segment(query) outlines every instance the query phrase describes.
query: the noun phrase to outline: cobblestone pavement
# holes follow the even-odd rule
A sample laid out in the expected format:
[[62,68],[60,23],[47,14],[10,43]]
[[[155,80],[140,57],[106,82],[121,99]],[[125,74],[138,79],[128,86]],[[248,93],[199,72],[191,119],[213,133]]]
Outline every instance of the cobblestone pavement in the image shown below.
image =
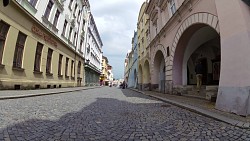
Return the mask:
[[163,103],[157,100],[127,89],[120,89],[112,87],[99,88],[55,95],[44,96],[19,99],[5,100],[0,101],[0,141],[53,141],[89,141],[93,140],[106,141],[135,141],[140,140],[145,141],[149,140],[154,141],[184,141],[188,140],[193,141],[237,141],[250,140],[250,130],[238,128],[188,111],[169,104]]

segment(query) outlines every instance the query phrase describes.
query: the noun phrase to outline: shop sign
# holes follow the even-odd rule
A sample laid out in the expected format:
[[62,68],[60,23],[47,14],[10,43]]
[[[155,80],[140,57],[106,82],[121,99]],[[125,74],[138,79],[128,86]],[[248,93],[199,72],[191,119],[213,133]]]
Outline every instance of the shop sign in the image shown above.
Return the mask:
[[33,24],[31,31],[40,38],[44,40],[46,42],[56,47],[57,47],[57,45],[56,41],[51,38],[51,37],[46,34],[40,29],[36,26],[34,25]]

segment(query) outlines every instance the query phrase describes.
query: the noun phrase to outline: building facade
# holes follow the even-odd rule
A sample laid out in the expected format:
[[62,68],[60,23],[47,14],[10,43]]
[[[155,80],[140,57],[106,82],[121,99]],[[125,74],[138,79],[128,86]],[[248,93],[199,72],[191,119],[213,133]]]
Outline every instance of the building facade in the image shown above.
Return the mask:
[[137,26],[138,42],[138,83],[138,89],[141,90],[150,90],[150,71],[149,67],[150,57],[150,48],[148,47],[149,41],[150,43],[149,28],[149,17],[147,13],[146,14],[146,10],[148,3],[149,2],[144,2],[141,7],[140,10],[138,18]]
[[250,79],[249,70],[250,62],[246,56],[250,49],[249,47],[250,39],[249,33],[250,29],[250,17],[249,6],[241,0],[237,1],[231,0],[179,0],[171,0],[167,1],[163,0],[156,1],[150,0],[146,8],[146,12],[149,16],[149,29],[150,42],[148,47],[150,48],[150,59],[149,64],[151,89],[157,91],[171,93],[186,93],[190,90],[194,89],[194,84],[196,84],[195,67],[196,62],[199,60],[204,68],[203,77],[203,88],[207,97],[216,97],[216,108],[223,111],[232,112],[241,115],[250,115],[249,87]]
[[85,81],[86,85],[99,85],[99,79],[101,74],[102,48],[103,44],[101,39],[96,25],[94,19],[93,15],[90,12],[89,17],[88,26],[86,40],[87,40],[86,45],[87,45],[84,52],[85,52]]
[[82,51],[85,47],[83,42],[86,42],[84,35],[84,30],[87,25],[85,24],[86,16],[83,11],[89,11],[89,4],[87,0],[65,0],[67,1],[49,0],[40,1],[34,0],[14,0],[5,8],[1,3],[0,18],[1,37],[0,68],[0,89],[23,89],[46,88],[85,86],[84,76],[85,77],[84,65],[85,61],[85,57]]
[[128,63],[129,61],[128,68],[128,73],[127,71],[128,75],[127,86],[130,88],[137,88],[138,80],[138,54],[137,37],[138,39],[137,34],[137,32],[134,32],[134,35],[132,39],[132,49],[130,53],[129,52]]

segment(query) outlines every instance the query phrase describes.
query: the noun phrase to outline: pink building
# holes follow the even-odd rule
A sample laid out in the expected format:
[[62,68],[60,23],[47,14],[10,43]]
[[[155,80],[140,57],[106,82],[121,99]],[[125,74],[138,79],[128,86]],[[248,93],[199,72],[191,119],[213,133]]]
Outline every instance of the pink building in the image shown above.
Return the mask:
[[196,83],[195,64],[199,59],[204,67],[203,82],[203,88],[207,97],[217,97],[216,104],[217,109],[242,115],[250,115],[250,59],[248,56],[250,52],[250,8],[246,3],[241,0],[150,0],[146,8],[146,12],[149,16],[149,36],[150,41],[149,45],[150,51],[150,65],[149,69],[150,75],[151,90],[174,93],[186,93],[194,88]]

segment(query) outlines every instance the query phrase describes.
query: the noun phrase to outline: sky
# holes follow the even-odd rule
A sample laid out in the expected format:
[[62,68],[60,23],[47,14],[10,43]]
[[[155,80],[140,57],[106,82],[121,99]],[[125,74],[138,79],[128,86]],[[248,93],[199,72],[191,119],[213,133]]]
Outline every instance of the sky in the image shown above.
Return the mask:
[[115,79],[124,78],[124,63],[126,55],[132,47],[132,38],[137,28],[137,21],[140,8],[142,4],[145,0],[89,0],[92,14],[93,14],[95,22],[102,40],[103,44],[102,51],[103,51],[103,55],[107,57],[110,65],[114,68],[112,70]]

